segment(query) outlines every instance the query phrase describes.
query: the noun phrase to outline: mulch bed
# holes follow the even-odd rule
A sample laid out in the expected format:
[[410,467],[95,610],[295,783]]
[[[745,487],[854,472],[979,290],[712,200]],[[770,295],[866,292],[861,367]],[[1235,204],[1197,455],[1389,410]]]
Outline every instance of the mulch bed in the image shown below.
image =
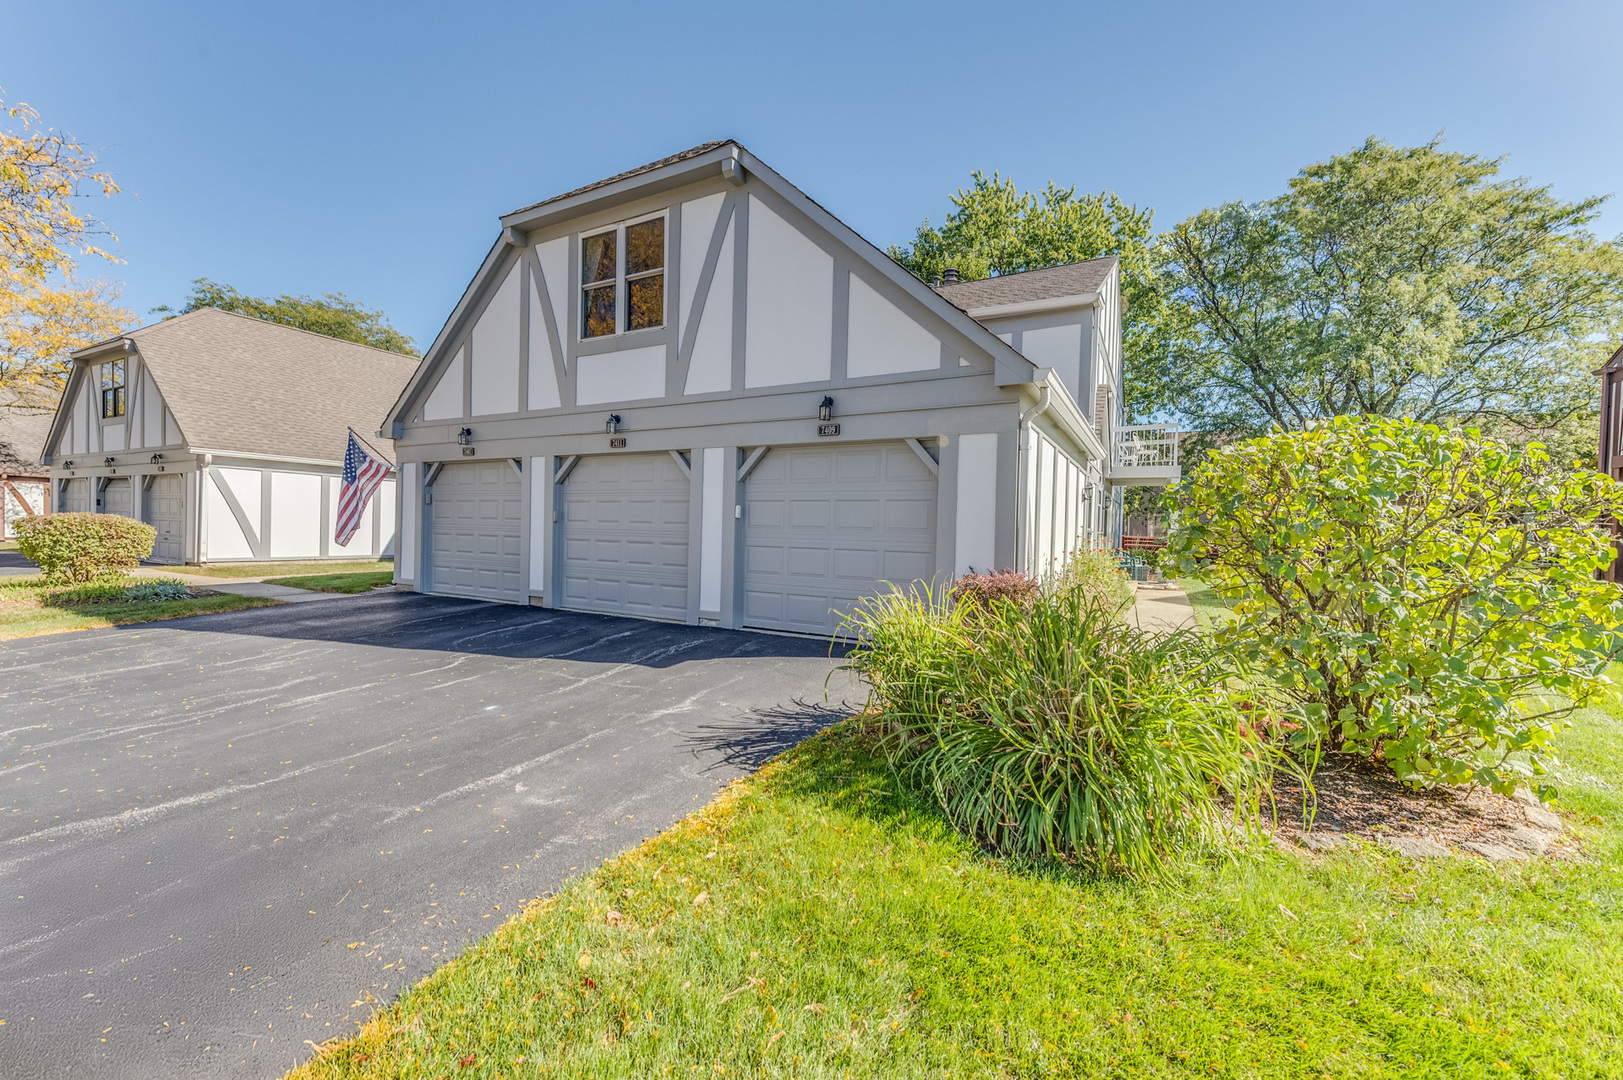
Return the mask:
[[1323,761],[1313,779],[1314,816],[1310,827],[1304,824],[1304,791],[1296,779],[1282,775],[1274,784],[1277,820],[1275,839],[1316,848],[1340,835],[1378,843],[1418,837],[1469,854],[1495,858],[1537,854],[1554,857],[1575,857],[1578,844],[1560,832],[1559,821],[1527,795],[1510,798],[1480,787],[1453,787],[1416,791],[1398,782],[1387,767],[1361,758],[1333,754]]

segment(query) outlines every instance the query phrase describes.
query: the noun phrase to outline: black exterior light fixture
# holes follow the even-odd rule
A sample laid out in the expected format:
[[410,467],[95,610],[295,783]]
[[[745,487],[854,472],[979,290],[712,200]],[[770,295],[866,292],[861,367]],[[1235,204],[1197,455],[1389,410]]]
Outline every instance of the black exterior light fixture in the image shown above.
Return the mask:
[[818,420],[826,422],[832,419],[832,412],[834,403],[831,396],[825,396],[820,404],[818,412]]
[[104,457],[104,464],[108,467],[112,467],[115,463],[116,459],[112,456]]
[[462,427],[457,434],[457,443],[461,446],[467,446],[471,444],[472,440],[472,430],[468,427]]
[[163,461],[163,455],[160,453],[155,453],[151,459],[151,463],[157,464]]
[[63,462],[63,467],[70,470],[74,468],[74,463],[71,459]]
[[605,422],[605,433],[611,435],[618,434],[621,422],[621,416],[618,414],[611,414]]

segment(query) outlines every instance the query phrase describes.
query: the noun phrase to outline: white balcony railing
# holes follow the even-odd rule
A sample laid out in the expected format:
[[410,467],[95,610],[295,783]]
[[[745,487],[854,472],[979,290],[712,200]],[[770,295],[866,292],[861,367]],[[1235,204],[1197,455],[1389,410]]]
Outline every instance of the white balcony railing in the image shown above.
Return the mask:
[[1117,429],[1112,449],[1112,464],[1114,469],[1133,468],[1155,468],[1174,469],[1178,467],[1179,432],[1177,425],[1170,424],[1129,425]]

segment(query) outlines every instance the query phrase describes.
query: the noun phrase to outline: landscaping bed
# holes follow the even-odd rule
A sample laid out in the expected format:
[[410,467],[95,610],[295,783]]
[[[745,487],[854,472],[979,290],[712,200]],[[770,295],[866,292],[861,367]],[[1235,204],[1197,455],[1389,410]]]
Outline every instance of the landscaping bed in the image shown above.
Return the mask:
[[[273,605],[277,601],[218,593],[205,589],[188,588],[176,582],[177,589],[151,590],[155,579],[116,578],[85,585],[50,583],[40,576],[0,577],[0,640],[45,634],[169,619],[187,616]],[[129,589],[144,588],[153,593],[149,599],[129,599]]]

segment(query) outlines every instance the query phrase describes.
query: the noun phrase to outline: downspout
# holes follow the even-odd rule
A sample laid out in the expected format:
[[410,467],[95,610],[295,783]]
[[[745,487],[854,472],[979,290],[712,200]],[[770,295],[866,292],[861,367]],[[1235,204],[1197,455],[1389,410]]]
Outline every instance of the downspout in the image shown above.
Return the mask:
[[1051,403],[1051,390],[1046,380],[1037,384],[1038,399],[1034,405],[1021,413],[1019,418],[1017,452],[1017,481],[1021,498],[1017,500],[1016,539],[1017,568],[1029,572],[1029,567],[1025,565],[1026,521],[1029,502],[1035,493],[1027,490],[1029,471],[1024,465],[1030,453],[1030,422],[1049,408]]

